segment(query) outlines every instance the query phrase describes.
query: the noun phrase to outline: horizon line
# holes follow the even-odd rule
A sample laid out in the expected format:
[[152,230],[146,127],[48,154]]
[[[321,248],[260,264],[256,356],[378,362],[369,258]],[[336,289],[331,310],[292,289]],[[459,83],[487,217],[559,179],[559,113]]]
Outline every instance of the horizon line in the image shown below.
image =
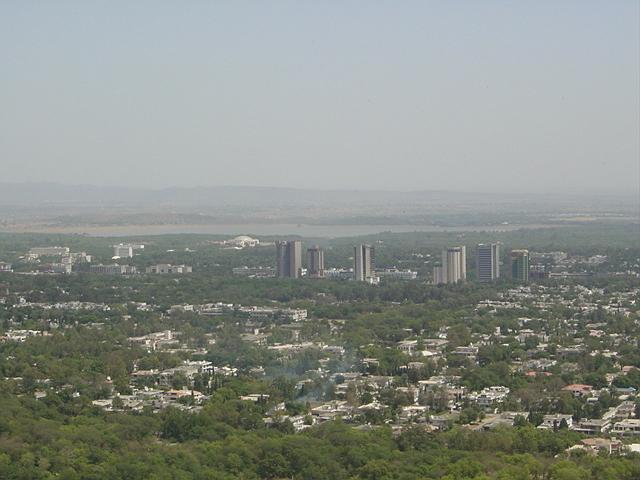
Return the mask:
[[444,189],[410,189],[406,190],[398,189],[370,188],[372,189],[307,187],[289,186],[228,184],[186,186],[182,185],[170,185],[158,187],[151,187],[144,185],[105,184],[79,183],[65,183],[57,181],[13,181],[1,180],[0,185],[23,186],[34,186],[43,185],[60,187],[138,190],[150,192],[158,192],[170,190],[201,190],[224,189],[238,189],[273,190],[307,192],[315,192],[372,193],[409,194],[430,193],[453,194],[486,195],[529,196],[557,195],[562,196],[588,196],[592,195],[601,196],[636,196],[640,197],[640,184],[635,191],[626,189],[619,190],[603,189],[594,189],[594,187],[556,188],[517,191],[513,190],[466,190]]

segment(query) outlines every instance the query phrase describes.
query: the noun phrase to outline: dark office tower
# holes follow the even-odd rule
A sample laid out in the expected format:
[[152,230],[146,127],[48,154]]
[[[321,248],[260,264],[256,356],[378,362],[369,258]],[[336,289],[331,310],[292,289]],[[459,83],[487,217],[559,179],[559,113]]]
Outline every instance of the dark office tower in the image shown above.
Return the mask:
[[307,275],[311,278],[324,278],[324,252],[319,246],[315,245],[307,250]]
[[477,246],[476,257],[476,270],[477,280],[480,282],[491,282],[497,280],[500,276],[500,269],[499,265],[500,255],[500,243],[493,243],[491,244],[480,244]]
[[277,276],[280,278],[299,278],[301,270],[301,241],[276,241],[277,257]]
[[528,250],[511,250],[511,264],[512,276],[513,280],[518,282],[527,283],[529,279],[529,254]]
[[354,248],[354,279],[357,281],[366,281],[371,282],[374,277],[373,263],[374,253],[374,248],[369,245],[359,245]]

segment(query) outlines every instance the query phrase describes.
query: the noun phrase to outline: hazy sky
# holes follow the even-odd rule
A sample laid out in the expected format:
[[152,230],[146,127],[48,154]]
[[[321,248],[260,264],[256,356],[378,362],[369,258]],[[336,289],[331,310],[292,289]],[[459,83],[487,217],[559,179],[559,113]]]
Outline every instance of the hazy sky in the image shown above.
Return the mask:
[[0,0],[0,181],[48,181],[116,185],[258,185],[365,189],[540,190],[565,189],[637,190],[640,179],[640,0],[460,1],[165,1],[50,1]]

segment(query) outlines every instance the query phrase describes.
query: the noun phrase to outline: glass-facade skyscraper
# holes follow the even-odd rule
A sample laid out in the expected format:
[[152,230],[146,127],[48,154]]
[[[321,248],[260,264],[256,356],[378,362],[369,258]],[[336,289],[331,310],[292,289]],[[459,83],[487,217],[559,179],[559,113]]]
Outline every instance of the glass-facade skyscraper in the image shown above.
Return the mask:
[[515,281],[525,283],[529,282],[529,254],[528,250],[511,250],[511,265],[512,279]]
[[491,282],[497,280],[500,276],[500,243],[492,243],[490,244],[478,244],[476,252],[476,277],[479,282]]

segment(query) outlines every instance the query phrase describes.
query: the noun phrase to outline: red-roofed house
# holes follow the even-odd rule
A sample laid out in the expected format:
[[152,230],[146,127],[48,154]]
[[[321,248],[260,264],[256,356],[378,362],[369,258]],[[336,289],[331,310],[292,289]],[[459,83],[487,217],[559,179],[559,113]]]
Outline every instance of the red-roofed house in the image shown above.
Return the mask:
[[576,397],[582,397],[588,395],[593,389],[592,385],[580,384],[571,384],[566,386],[561,390],[570,392]]

